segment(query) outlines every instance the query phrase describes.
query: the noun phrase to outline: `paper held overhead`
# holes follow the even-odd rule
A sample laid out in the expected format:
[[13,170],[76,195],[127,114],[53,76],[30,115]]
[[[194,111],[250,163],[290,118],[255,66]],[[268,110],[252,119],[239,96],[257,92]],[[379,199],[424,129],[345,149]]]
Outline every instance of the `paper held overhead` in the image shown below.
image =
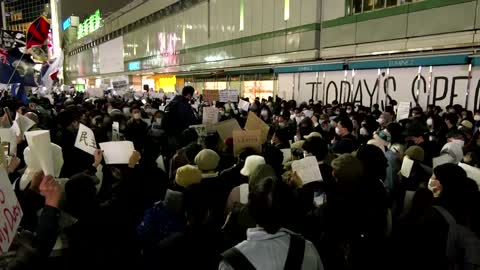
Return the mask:
[[133,143],[129,141],[118,141],[114,142],[99,143],[100,147],[103,151],[104,159],[106,164],[128,164],[131,156],[134,151],[135,151]]
[[74,146],[80,149],[81,150],[93,155],[97,149],[97,145],[94,133],[91,129],[86,126],[82,124],[80,124]]
[[47,130],[40,130],[38,131],[34,131],[26,132],[25,135],[27,141],[33,156],[35,157],[39,164],[45,175],[54,175],[54,168],[51,147],[50,136],[50,132]]

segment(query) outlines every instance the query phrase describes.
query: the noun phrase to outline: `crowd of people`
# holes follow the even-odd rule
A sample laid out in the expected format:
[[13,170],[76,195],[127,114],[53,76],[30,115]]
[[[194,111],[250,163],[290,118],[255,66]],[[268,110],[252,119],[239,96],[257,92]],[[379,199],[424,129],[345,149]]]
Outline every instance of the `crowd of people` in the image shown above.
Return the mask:
[[[480,179],[473,174],[480,166],[480,111],[471,112],[459,105],[442,108],[430,105],[425,109],[413,107],[408,118],[397,120],[395,100],[382,109],[377,103],[371,107],[333,101],[331,105],[312,101],[299,104],[278,98],[247,100],[250,109],[239,108],[237,102],[206,102],[189,85],[170,101],[164,99],[115,97],[110,93],[99,99],[82,94],[53,94],[52,99],[30,96],[27,105],[5,95],[0,102],[12,112],[12,119],[22,114],[36,123],[30,130],[49,130],[52,142],[60,147],[64,162],[57,178],[29,170],[24,153],[28,145],[23,134],[17,131],[17,152],[4,162],[24,214],[19,231],[9,252],[0,256],[0,269],[172,269],[333,269],[480,269]],[[234,156],[234,141],[231,137],[222,139],[213,127],[206,135],[198,134],[193,125],[202,124],[202,107],[218,107],[218,121],[235,119],[243,129],[251,112],[269,126],[267,140],[257,148],[245,148]],[[101,149],[91,155],[74,146],[80,123],[92,129],[97,143],[119,140],[132,141],[135,148],[127,164],[117,165],[105,164]],[[292,171],[292,162],[315,156],[322,178],[305,184],[297,172]],[[111,128],[114,122],[118,123],[118,131]]]

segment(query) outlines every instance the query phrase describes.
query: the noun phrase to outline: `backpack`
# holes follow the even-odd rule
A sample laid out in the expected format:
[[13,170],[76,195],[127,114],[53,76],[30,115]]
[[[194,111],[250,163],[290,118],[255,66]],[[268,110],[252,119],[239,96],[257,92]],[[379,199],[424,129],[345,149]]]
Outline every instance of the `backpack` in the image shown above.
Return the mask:
[[449,226],[448,236],[447,237],[446,254],[449,261],[449,270],[455,270],[460,269],[464,270],[475,269],[480,269],[480,239],[467,227],[457,223],[453,216],[445,209],[439,206],[433,206],[443,217],[447,222]]
[[[285,264],[284,269],[287,270],[300,270],[302,266],[303,262],[305,247],[305,240],[301,236],[297,235],[290,234],[290,243],[288,253]],[[235,247],[233,247],[222,254],[223,259],[234,269],[241,270],[256,270],[255,266]]]
[[161,128],[162,129],[166,131],[167,131],[174,125],[173,122],[174,120],[175,122],[175,115],[173,115],[177,112],[178,102],[176,101],[172,101],[168,104],[167,104],[164,110],[164,115],[162,119]]

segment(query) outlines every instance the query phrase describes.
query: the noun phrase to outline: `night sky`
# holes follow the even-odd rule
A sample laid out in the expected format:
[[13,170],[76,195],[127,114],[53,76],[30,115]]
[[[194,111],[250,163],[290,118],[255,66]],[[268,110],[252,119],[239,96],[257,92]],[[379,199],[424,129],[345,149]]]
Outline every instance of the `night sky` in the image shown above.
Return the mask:
[[91,15],[93,13],[99,8],[102,15],[102,18],[106,18],[109,13],[116,11],[123,7],[129,3],[133,0],[61,0],[62,17],[62,21],[68,17],[72,15],[79,16],[81,22],[87,16]]

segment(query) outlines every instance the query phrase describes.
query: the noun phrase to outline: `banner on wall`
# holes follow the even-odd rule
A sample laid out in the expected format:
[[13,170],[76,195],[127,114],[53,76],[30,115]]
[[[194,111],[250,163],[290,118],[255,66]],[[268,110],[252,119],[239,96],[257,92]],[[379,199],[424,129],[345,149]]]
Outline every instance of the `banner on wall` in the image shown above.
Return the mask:
[[99,68],[101,73],[103,74],[119,72],[124,72],[123,49],[123,36],[118,38],[114,39],[99,45]]
[[[421,69],[417,67],[409,68],[402,68],[338,71],[320,72],[279,74],[278,85],[278,96],[285,99],[294,99],[298,102],[307,101],[311,99],[324,101],[324,103],[331,103],[335,100],[341,103],[350,102],[359,105],[370,107],[377,102],[382,108],[392,100],[399,102],[411,102],[413,107],[418,105],[424,107],[428,104],[444,107],[448,105],[459,104],[463,106],[467,105],[469,110],[480,109],[480,68],[474,68],[470,78],[468,65],[456,65],[454,66],[443,66],[425,67]],[[467,91],[469,94],[467,99]]]

